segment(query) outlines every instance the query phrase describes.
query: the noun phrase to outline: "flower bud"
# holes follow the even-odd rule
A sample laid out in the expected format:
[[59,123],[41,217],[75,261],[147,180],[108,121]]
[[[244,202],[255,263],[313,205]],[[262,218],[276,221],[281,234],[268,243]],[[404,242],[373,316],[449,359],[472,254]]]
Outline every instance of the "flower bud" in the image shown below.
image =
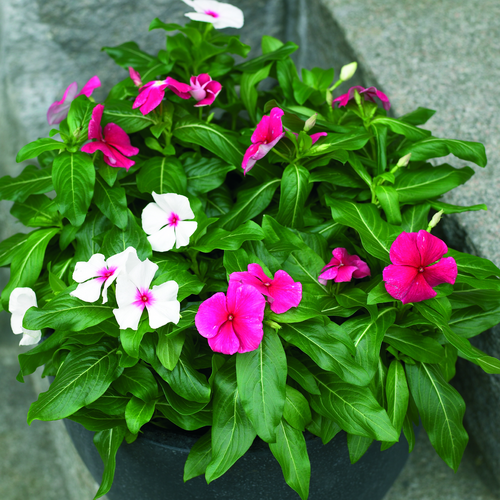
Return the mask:
[[325,98],[326,102],[329,106],[332,106],[333,104],[333,98],[332,94],[330,90],[326,90]]
[[306,120],[303,131],[307,132],[309,131],[315,126],[317,117],[317,113],[316,113]]
[[341,68],[340,76],[340,80],[345,81],[346,81],[352,78],[352,77],[355,73],[357,68],[357,62],[353,62],[351,63],[346,65]]
[[441,210],[435,214],[432,218],[427,228],[427,232],[429,232],[439,223],[444,212],[444,210]]
[[400,158],[397,164],[397,167],[406,167],[410,161],[411,157],[411,153],[408,153],[408,154]]

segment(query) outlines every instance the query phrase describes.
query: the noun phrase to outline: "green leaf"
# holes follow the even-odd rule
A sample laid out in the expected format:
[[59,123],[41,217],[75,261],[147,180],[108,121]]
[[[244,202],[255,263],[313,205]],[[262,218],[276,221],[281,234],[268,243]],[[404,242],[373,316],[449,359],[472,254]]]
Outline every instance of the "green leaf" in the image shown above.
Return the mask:
[[462,424],[465,408],[465,404],[459,393],[450,385],[445,382],[438,366],[421,363],[413,365],[406,365],[406,372],[411,392],[419,411],[423,424],[432,444],[442,459],[456,472],[468,441],[468,436]]
[[401,230],[389,224],[382,219],[374,205],[370,204],[359,204],[351,202],[331,199],[327,197],[327,202],[330,206],[334,220],[339,223],[355,229],[360,235],[363,245],[367,252],[385,262],[389,261],[389,253],[391,245]]
[[166,31],[175,31],[181,29],[182,27],[181,25],[174,23],[166,23],[162,22],[159,18],[155,18],[150,24],[149,27],[149,31],[156,29],[163,29]]
[[444,348],[444,355],[440,361],[440,365],[444,379],[447,383],[455,376],[456,370],[456,364],[458,355],[455,347],[449,344],[447,344],[443,346]]
[[366,184],[371,188],[372,184],[372,179],[370,175],[366,170],[366,169],[357,155],[353,151],[349,151],[348,159],[349,157],[349,163],[353,169]]
[[319,395],[320,393],[316,382],[312,374],[305,365],[293,356],[287,357],[288,371],[288,375],[300,385],[304,389],[311,394]]
[[258,70],[270,61],[282,60],[297,50],[298,46],[292,42],[287,42],[273,52],[269,52],[263,55],[242,63],[235,66],[235,68],[243,72],[254,72]]
[[114,123],[123,129],[127,134],[131,134],[155,124],[151,115],[143,115],[139,109],[132,109],[133,101],[123,100],[111,99],[106,102],[103,113],[103,125],[106,123]]
[[130,66],[137,70],[149,64],[156,59],[147,53],[143,52],[135,42],[130,41],[113,47],[103,47],[102,50],[115,60],[116,63],[126,69]]
[[23,324],[27,329],[36,330],[44,328],[50,328],[71,331],[81,331],[96,325],[113,316],[113,309],[108,305],[104,305],[97,303],[90,303],[84,302],[77,298],[69,295],[69,293],[61,293],[42,308],[31,308],[25,315]]
[[208,230],[206,235],[200,238],[194,245],[189,245],[194,249],[206,253],[213,251],[214,249],[229,250],[238,250],[245,241],[258,241],[264,239],[264,232],[257,223],[249,220],[233,231],[229,231],[219,228],[212,230]]
[[16,162],[19,163],[28,159],[37,157],[42,153],[46,151],[57,150],[62,150],[66,149],[66,145],[62,142],[49,138],[42,138],[28,144],[22,148],[19,152],[16,157]]
[[318,372],[315,375],[321,395],[311,397],[311,404],[314,410],[324,416],[337,422],[346,432],[383,441],[395,441],[399,440],[399,435],[392,425],[386,412],[379,404],[368,387],[358,387],[344,382],[332,373]]
[[260,214],[270,203],[277,188],[280,183],[280,179],[274,179],[252,188],[240,191],[238,195],[237,201],[230,211],[220,219],[219,224],[221,227],[225,227],[229,230],[235,229],[245,222]]
[[185,340],[185,335],[168,335],[159,333],[158,336],[159,340],[156,349],[156,353],[160,362],[161,362],[163,366],[169,370],[173,370],[178,362]]
[[456,169],[447,164],[443,164],[436,167],[428,166],[421,167],[417,170],[405,170],[397,176],[394,186],[399,196],[400,203],[415,203],[439,196],[455,188],[469,180],[474,173],[473,169],[466,167],[460,169]]
[[400,117],[399,120],[416,126],[425,124],[435,113],[437,111],[426,108],[418,107],[417,109]]
[[125,424],[125,420],[121,417],[114,415],[108,415],[96,409],[90,409],[83,407],[75,413],[66,418],[70,420],[77,422],[83,426],[88,430],[95,432],[106,430]]
[[114,475],[116,464],[116,454],[125,436],[126,432],[125,426],[119,426],[111,429],[98,432],[94,436],[93,441],[104,463],[104,470],[100,486],[94,498],[94,500],[103,496],[109,491],[113,483]]
[[81,408],[91,403],[100,397],[120,374],[122,369],[118,365],[119,358],[116,354],[117,349],[105,344],[83,347],[69,353],[59,370],[54,380],[47,391],[39,395],[38,400],[31,405],[28,414],[28,425],[34,420],[41,420],[46,421],[62,419],[72,414]]
[[256,350],[245,353],[238,353],[236,357],[236,370],[238,390],[242,405],[249,419],[260,438],[267,442],[274,442],[276,438],[276,429],[281,419],[285,402],[285,391],[287,372],[286,356],[280,339],[272,328],[264,326],[264,335],[262,341]]
[[[11,292],[17,287],[31,287],[37,280],[41,272],[46,248],[49,242],[59,231],[56,227],[49,229],[43,229],[31,232],[22,246],[18,248],[16,253],[12,259],[10,280],[3,290],[1,297],[2,304],[5,310],[8,310],[8,302]],[[40,328],[34,328],[35,331]]]
[[315,145],[307,152],[307,156],[314,156],[323,155],[334,151],[341,150],[351,151],[358,150],[364,147],[372,135],[366,132],[356,132],[345,134],[338,134],[330,132],[326,138],[319,144]]
[[352,434],[347,434],[347,443],[349,452],[349,456],[351,464],[353,464],[359,461],[369,448],[373,441],[373,439],[367,437],[354,435]]
[[195,430],[212,425],[212,413],[211,408],[205,408],[199,412],[191,415],[183,415],[175,411],[170,405],[163,403],[157,403],[156,408],[170,421],[182,429],[189,431]]
[[74,153],[63,152],[54,159],[53,168],[53,180],[54,188],[57,194],[56,201],[58,203],[61,214],[68,218],[68,219],[73,226],[81,226],[84,221],[91,203],[94,192],[95,176],[95,171],[91,156],[85,153],[80,152]]
[[384,341],[403,353],[418,361],[429,363],[440,363],[444,355],[443,347],[433,338],[424,336],[408,328],[402,328],[398,326],[391,326],[385,334]]
[[459,272],[466,272],[471,274],[477,278],[486,278],[492,276],[500,277],[500,269],[489,260],[487,259],[460,252],[452,249],[449,249],[446,255],[454,258],[457,264]]
[[111,229],[111,222],[98,210],[92,210],[88,215],[85,222],[81,227],[76,234],[77,246],[75,253],[75,261],[87,261],[91,258],[93,254],[98,253],[102,239],[101,235]]
[[149,325],[149,321],[143,321],[139,326],[138,330],[133,330],[132,328],[128,328],[120,331],[120,339],[123,348],[126,353],[130,356],[134,358],[139,358],[139,353],[140,345],[145,333],[154,331]]
[[113,386],[117,391],[123,395],[130,393],[136,397],[146,402],[155,400],[158,396],[158,386],[155,378],[149,368],[142,364],[137,364],[131,367],[126,368],[118,379],[114,381]]
[[465,213],[464,212],[472,211],[487,210],[487,206],[485,204],[481,204],[469,206],[462,206],[454,205],[438,201],[433,200],[429,200],[429,204],[437,211],[443,210],[443,213],[446,214]]
[[402,135],[406,137],[411,141],[419,141],[424,139],[431,135],[431,132],[429,130],[423,129],[418,128],[400,119],[396,119],[388,117],[378,116],[371,121],[372,124],[379,124],[383,125],[387,127],[393,132],[397,134]]
[[404,419],[407,413],[409,398],[409,391],[403,366],[401,362],[397,360],[393,360],[390,365],[388,370],[386,384],[387,410],[390,419],[395,429],[400,433],[403,426]]
[[295,99],[299,105],[303,105],[307,100],[315,91],[315,89],[297,79],[292,80],[293,94]]
[[0,199],[24,202],[29,195],[47,193],[53,189],[52,178],[52,167],[40,169],[33,166],[27,166],[18,177],[14,178],[9,176],[5,176],[0,179]]
[[269,446],[272,453],[281,466],[286,483],[299,494],[302,500],[307,500],[309,493],[309,487],[311,471],[311,467],[303,432],[294,428],[282,420],[277,429],[277,436],[276,443],[271,443]]
[[180,161],[176,158],[171,156],[165,157],[156,156],[141,163],[141,167],[137,175],[137,187],[140,192],[150,194],[154,191],[157,194],[173,193],[186,194],[187,182],[186,175]]
[[206,470],[205,476],[208,484],[225,473],[239,458],[245,454],[253,442],[256,435],[255,431],[243,408],[237,385],[235,367],[233,362],[227,361],[216,374],[214,384],[213,414],[212,433],[212,458]]
[[178,139],[187,143],[192,143],[197,144],[209,150],[223,160],[236,167],[240,167],[243,157],[244,151],[238,142],[235,134],[219,126],[196,120],[190,117],[183,117],[176,123],[176,127],[174,131],[174,136]]
[[241,98],[251,118],[252,122],[256,123],[256,107],[258,95],[257,88],[258,83],[267,78],[271,70],[272,64],[266,65],[254,72],[244,72],[241,77],[240,92]]
[[374,134],[376,145],[377,145],[376,150],[377,155],[376,162],[376,171],[375,171],[377,175],[383,175],[387,168],[387,156],[386,152],[387,148],[387,127],[383,126],[379,124],[372,127]]
[[[198,279],[198,277],[188,271],[180,270],[176,267],[172,266],[172,268],[168,269],[153,281],[153,285],[161,284],[171,280],[178,282],[179,288],[177,296],[177,300],[180,301],[192,294],[196,295],[204,288],[205,284]],[[181,319],[178,325],[170,324],[171,331],[181,331],[187,323]]]
[[325,417],[312,410],[311,409],[312,419],[311,423],[307,426],[307,430],[313,434],[321,438],[323,445],[327,444],[342,430],[338,424],[332,420]]
[[384,185],[380,185],[376,187],[375,193],[385,213],[387,220],[390,224],[401,225],[402,221],[401,213],[399,205],[399,197],[398,193],[394,187],[390,186]]
[[146,402],[134,396],[133,395],[126,407],[125,413],[125,417],[128,429],[134,434],[138,433],[143,425],[151,420],[155,409],[155,401],[148,401]]
[[228,172],[236,169],[235,165],[230,165],[217,158],[202,158],[187,158],[184,162],[184,168],[187,179],[188,191],[195,195],[212,191],[222,185]]
[[92,113],[97,103],[91,101],[86,95],[78,95],[71,103],[67,118],[67,121],[70,135],[73,136],[80,141],[87,138],[89,123],[92,117]]
[[166,399],[173,409],[180,414],[185,416],[192,415],[198,413],[202,410],[208,405],[205,401],[201,403],[187,400],[178,395],[164,380],[160,379],[159,382],[164,394]]
[[[279,333],[286,341],[296,346],[309,356],[323,369],[329,371],[336,373],[340,378],[351,384],[362,386],[369,384],[370,379],[366,371],[359,365],[354,360],[344,343],[333,336],[334,330],[325,328],[322,318],[308,320],[297,324],[289,324],[283,325]],[[332,323],[335,329],[341,329],[341,327]]]
[[87,408],[99,410],[105,414],[114,416],[117,415],[123,417],[125,410],[126,404],[128,403],[129,397],[120,395],[113,387],[110,387],[101,397],[89,405],[88,404]]
[[303,226],[303,214],[306,200],[313,186],[309,181],[309,174],[308,170],[301,166],[296,164],[290,164],[285,168],[281,182],[281,189],[279,205],[279,209],[276,220],[282,225],[294,228],[299,228]]
[[98,175],[96,178],[94,202],[104,215],[120,229],[125,230],[128,222],[127,209],[127,202],[125,189],[120,187],[109,188],[107,184],[101,180],[101,179]]
[[[477,306],[473,306],[453,311],[449,324],[450,328],[457,334],[466,338],[470,338],[480,334],[492,327],[496,325],[500,322],[500,306],[499,306],[492,310],[483,311],[482,309]],[[486,291],[487,294],[491,295],[491,291]]]
[[382,281],[376,286],[368,293],[367,302],[368,305],[378,304],[381,303],[394,302],[394,298],[388,294],[385,287],[385,283]]
[[198,440],[193,446],[190,451],[184,467],[183,481],[185,482],[206,472],[206,469],[211,460],[212,455],[211,432],[209,431],[200,438]]
[[46,195],[31,195],[23,202],[15,202],[11,209],[10,213],[15,217],[23,224],[28,227],[51,227],[59,225],[61,218],[57,211],[57,206],[55,202]]
[[8,238],[4,240],[0,243],[0,266],[6,266],[10,264],[15,256],[17,255],[29,236],[29,234],[21,233],[17,233]]
[[[314,169],[310,174],[310,182],[327,182],[337,186],[353,188],[364,188],[365,184],[358,176],[348,171],[343,167],[334,167],[330,165],[328,166]],[[307,166],[311,169],[311,164]]]
[[286,397],[283,412],[283,416],[288,423],[294,428],[303,432],[312,419],[311,411],[308,402],[301,392],[287,385],[286,386]]
[[427,202],[423,204],[413,205],[406,208],[402,215],[402,228],[407,232],[417,232],[422,229],[426,230],[428,226],[428,217],[430,206]]
[[421,141],[411,145],[398,152],[401,157],[411,152],[412,154],[411,161],[424,161],[433,158],[446,156],[452,154],[463,160],[474,162],[481,167],[485,167],[487,162],[484,144],[473,142],[429,137]]

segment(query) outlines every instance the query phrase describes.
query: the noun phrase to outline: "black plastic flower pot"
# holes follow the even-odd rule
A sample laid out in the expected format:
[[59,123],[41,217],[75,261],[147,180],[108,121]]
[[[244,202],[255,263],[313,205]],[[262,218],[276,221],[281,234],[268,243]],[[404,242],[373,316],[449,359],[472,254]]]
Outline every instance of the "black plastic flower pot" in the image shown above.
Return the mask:
[[[194,433],[168,431],[147,423],[136,441],[131,444],[124,443],[118,451],[114,483],[107,496],[111,500],[235,500],[288,500],[300,497],[286,485],[279,465],[271,453],[267,444],[257,439],[245,455],[241,458],[221,477],[207,485],[203,475],[183,483],[183,468],[190,449],[200,436]],[[381,500],[395,481],[408,459],[408,443],[402,435],[399,443],[384,451],[380,452],[380,443],[374,442],[364,456],[355,464],[350,463],[345,433],[341,432],[324,447],[320,439],[310,434],[306,434],[307,446],[311,463],[310,500]],[[65,420],[66,427],[80,455],[97,482],[101,480],[103,469],[102,461],[93,443],[93,433],[73,421]]]

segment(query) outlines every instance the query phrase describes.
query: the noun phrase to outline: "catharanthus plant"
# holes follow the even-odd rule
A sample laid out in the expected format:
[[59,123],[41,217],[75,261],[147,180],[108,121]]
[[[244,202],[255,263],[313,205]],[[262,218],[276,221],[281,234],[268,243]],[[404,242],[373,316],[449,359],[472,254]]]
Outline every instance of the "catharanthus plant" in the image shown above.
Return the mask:
[[[251,58],[250,47],[225,27],[243,27],[243,12],[229,4],[206,0],[185,0],[193,10],[185,27],[174,23],[164,11],[149,27],[166,33],[167,43],[156,53],[152,41],[103,48],[117,63],[122,78],[99,103],[97,76],[90,80],[79,93],[75,82],[49,111],[50,134],[21,148],[16,161],[29,163],[17,176],[0,178],[0,199],[8,201],[23,230],[0,243],[0,265],[10,269],[10,278],[0,297],[2,308],[11,312],[12,329],[31,350],[19,356],[21,382],[40,367],[52,383],[30,408],[27,421],[71,419],[95,433],[94,442],[105,462],[104,480],[95,497],[105,496],[112,484],[118,447],[136,447],[146,428],[204,432],[186,460],[184,481],[203,474],[210,483],[227,472],[259,435],[283,469],[283,479],[303,500],[307,500],[311,473],[305,430],[326,443],[334,438],[355,463],[376,439],[388,453],[415,442],[414,426],[421,422],[439,456],[456,471],[468,440],[462,421],[466,405],[452,384],[457,356],[493,374],[500,374],[500,361],[472,345],[469,339],[500,322],[500,269],[490,261],[462,252],[461,242],[450,239],[449,218],[454,213],[487,209],[484,205],[458,206],[443,202],[444,194],[468,181],[475,171],[469,166],[453,166],[453,155],[465,163],[487,166],[483,144],[438,138],[423,126],[435,112],[421,107],[403,117],[388,116],[391,97],[373,87],[346,87],[357,66],[354,62],[341,68],[297,69],[293,57],[297,46],[266,35]],[[449,154],[448,164],[433,160]]]

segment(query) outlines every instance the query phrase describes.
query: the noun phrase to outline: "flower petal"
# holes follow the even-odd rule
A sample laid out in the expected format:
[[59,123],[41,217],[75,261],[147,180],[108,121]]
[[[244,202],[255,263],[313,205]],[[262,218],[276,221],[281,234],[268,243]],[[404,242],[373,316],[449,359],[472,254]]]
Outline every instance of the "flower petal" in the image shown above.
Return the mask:
[[260,144],[252,144],[246,151],[243,158],[242,165],[243,170],[245,175],[252,169],[255,164],[257,160],[255,158],[256,153],[258,153],[259,145]]
[[150,286],[155,274],[158,269],[158,265],[152,262],[148,258],[146,260],[135,266],[128,274],[128,279],[140,290],[149,290]]
[[328,134],[325,132],[317,132],[319,133],[311,134],[312,145],[313,145],[322,137],[326,137]]
[[184,221],[180,220],[175,227],[176,248],[180,248],[189,244],[189,238],[193,235],[197,228],[197,222],[193,221]]
[[222,325],[227,321],[228,315],[226,304],[226,297],[224,293],[218,292],[201,304],[195,317],[195,324],[198,331],[202,337],[211,338],[217,335]]
[[270,113],[269,124],[268,141],[275,141],[277,138],[278,140],[284,135],[283,131],[283,127],[281,118],[284,114],[283,110],[277,107],[272,108]]
[[140,110],[143,115],[147,115],[157,107],[159,106],[164,97],[165,91],[163,87],[157,86],[152,86],[141,92],[134,102],[133,109],[140,107]]
[[152,289],[152,294],[155,300],[154,300],[152,305],[146,305],[148,310],[150,327],[155,329],[165,325],[168,323],[178,323],[180,319],[180,303],[177,299],[177,297],[179,286],[175,281],[169,281],[158,286],[155,285]]
[[172,226],[167,226],[155,233],[154,233],[147,237],[148,240],[152,246],[152,250],[160,252],[165,252],[170,250],[174,247],[175,241],[175,228]]
[[136,86],[140,87],[142,86],[142,82],[141,78],[140,73],[133,68],[132,67],[128,67],[129,73],[129,75],[131,79]]
[[90,97],[95,89],[101,86],[101,84],[100,80],[98,76],[94,76],[86,83],[78,94],[79,95],[86,95],[84,96]]
[[54,125],[60,123],[67,116],[71,103],[77,95],[78,87],[77,82],[73,82],[67,87],[61,100],[60,101],[56,101],[52,104],[50,106],[47,112],[47,120],[50,125]]
[[129,306],[133,304],[135,300],[137,292],[137,288],[133,282],[128,278],[128,275],[122,274],[117,278],[116,291],[116,300],[119,308],[124,308]]
[[106,263],[104,255],[99,253],[96,253],[90,258],[88,262],[77,262],[72,277],[75,282],[81,283],[90,279],[95,278],[99,276],[99,272],[102,268],[106,267]]
[[104,159],[105,163],[106,163],[112,167],[120,168],[124,168],[128,171],[129,168],[135,164],[135,161],[131,160],[122,154],[117,150],[113,147],[109,146],[108,154],[104,153]]
[[205,98],[200,100],[195,106],[196,107],[211,105],[220,92],[222,88],[222,86],[219,82],[215,81],[210,81],[205,87],[206,94]]
[[142,223],[142,227],[145,232],[149,235],[156,233],[161,230],[164,226],[168,224],[168,219],[169,213],[166,213],[157,203],[151,202],[144,208],[141,215]]
[[333,257],[337,259],[339,262],[339,264],[348,264],[349,254],[345,248],[335,248],[332,252]]
[[337,283],[342,282],[348,282],[352,280],[353,273],[358,269],[354,266],[349,266],[343,265],[338,268],[338,272],[336,278],[333,280]]
[[24,331],[22,324],[24,316],[27,310],[32,307],[37,307],[36,294],[31,288],[25,287],[19,287],[12,290],[9,300],[9,310],[12,314],[11,319],[11,326],[13,333],[20,334]]
[[265,142],[268,138],[269,126],[269,122],[270,118],[268,115],[264,115],[258,124],[256,128],[251,137],[251,141],[253,144]]
[[334,266],[330,267],[319,275],[318,279],[321,284],[325,285],[327,284],[327,280],[332,280],[336,278],[338,273],[338,266]]
[[88,139],[97,139],[102,141],[102,134],[101,123],[104,107],[102,104],[98,104],[92,111],[92,117],[89,123],[88,134]]
[[390,259],[393,264],[401,266],[410,266],[417,268],[421,266],[421,256],[417,246],[417,233],[412,233],[402,232],[391,245],[390,252]]
[[422,273],[418,273],[417,277],[413,282],[408,290],[407,294],[403,297],[402,302],[403,304],[419,302],[425,300],[435,297],[438,294],[430,287]]
[[417,268],[411,266],[399,265],[388,265],[383,271],[383,278],[387,292],[394,298],[399,300],[403,300],[416,278],[419,273]]
[[91,303],[96,301],[99,299],[103,282],[97,279],[91,279],[83,283],[80,283],[75,290],[70,293],[70,295],[79,299],[85,302]]
[[208,343],[211,349],[215,352],[219,352],[225,354],[231,355],[239,352],[240,346],[240,339],[236,334],[233,328],[233,322],[227,320],[221,327],[217,335],[213,337],[208,337]]
[[23,329],[23,336],[19,344],[20,345],[34,345],[38,343],[40,341],[42,334],[41,330],[36,331]]
[[429,285],[434,288],[434,287],[444,283],[454,284],[457,276],[457,265],[455,259],[452,257],[442,258],[438,263],[431,266],[425,267],[423,274],[425,279]]
[[124,330],[125,329],[130,328],[137,331],[143,309],[131,304],[124,307],[120,307],[117,309],[113,309],[113,313],[116,319],[120,329]]
[[113,123],[110,123],[105,126],[104,131],[104,137],[105,141],[115,148],[125,156],[134,156],[139,153],[139,149],[132,146],[129,137],[122,128],[117,125]]
[[416,238],[417,246],[421,256],[421,266],[428,266],[442,258],[448,251],[447,245],[440,239],[424,230],[420,230],[417,234]]
[[167,87],[177,95],[183,99],[189,99],[191,96],[190,92],[191,88],[190,85],[179,82],[171,77],[167,77],[165,81]]
[[297,307],[302,299],[302,284],[299,282],[294,282],[292,278],[284,270],[278,270],[275,275],[269,290],[271,296],[275,299],[270,305],[271,310],[276,313],[279,314],[286,312],[292,307]]

